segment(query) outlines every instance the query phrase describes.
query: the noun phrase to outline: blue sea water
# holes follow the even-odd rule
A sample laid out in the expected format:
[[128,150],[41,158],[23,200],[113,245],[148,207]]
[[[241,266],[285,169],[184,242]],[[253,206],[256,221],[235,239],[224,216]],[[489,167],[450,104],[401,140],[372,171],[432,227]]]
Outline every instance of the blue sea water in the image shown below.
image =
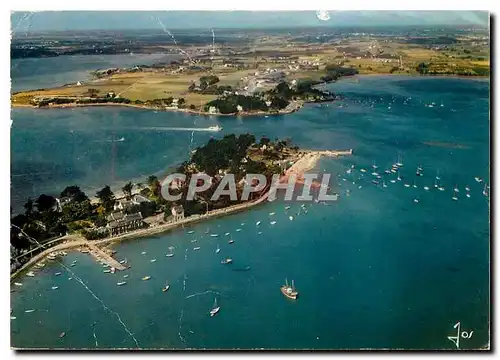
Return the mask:
[[[332,183],[341,198],[333,204],[307,203],[307,214],[294,202],[288,211],[282,201],[268,203],[248,211],[149,238],[130,241],[116,246],[118,259],[126,258],[132,267],[125,273],[108,274],[86,254],[70,253],[62,262],[67,266],[76,258],[77,266],[65,268],[58,264],[50,264],[34,278],[21,279],[24,285],[11,294],[13,347],[114,348],[118,347],[165,348],[283,348],[338,349],[381,348],[452,349],[456,347],[447,337],[457,335],[453,327],[460,320],[462,330],[474,331],[471,339],[461,339],[460,348],[478,348],[489,344],[489,198],[482,195],[483,186],[473,179],[477,175],[489,183],[489,81],[450,78],[374,77],[343,80],[328,87],[346,98],[335,103],[307,105],[297,113],[281,116],[232,118],[195,116],[133,109],[104,108],[34,110],[13,109],[12,146],[12,203],[21,208],[25,198],[43,192],[56,193],[73,182],[88,189],[160,173],[186,159],[191,148],[204,144],[214,133],[147,129],[151,127],[206,127],[217,124],[224,126],[222,134],[251,132],[257,136],[290,137],[301,148],[325,149],[354,148],[354,156],[339,159],[323,158],[315,170],[335,174]],[[394,184],[386,178],[387,188],[371,183],[374,161],[381,172],[397,161],[398,155],[402,157],[401,181]],[[294,302],[284,298],[278,289],[285,279],[294,280],[301,297]],[[207,316],[216,298],[221,310],[214,318]],[[438,170],[445,192],[432,187]],[[234,258],[234,265],[219,264],[225,255]],[[126,286],[115,286],[124,274],[129,274]],[[423,177],[415,177],[416,166],[423,166]],[[165,257],[169,246],[174,246],[175,257]],[[454,186],[459,187],[458,201],[452,200]],[[171,287],[167,294],[160,291],[167,280]],[[225,233],[229,232],[236,243],[229,245]],[[471,187],[470,198],[465,197],[465,186]],[[352,164],[356,169],[350,174],[345,172]],[[360,167],[368,170],[360,180]],[[148,281],[140,281],[145,274],[153,277]],[[205,235],[207,229],[220,237]],[[214,254],[218,244],[222,253]],[[123,137],[123,142],[108,142]]]

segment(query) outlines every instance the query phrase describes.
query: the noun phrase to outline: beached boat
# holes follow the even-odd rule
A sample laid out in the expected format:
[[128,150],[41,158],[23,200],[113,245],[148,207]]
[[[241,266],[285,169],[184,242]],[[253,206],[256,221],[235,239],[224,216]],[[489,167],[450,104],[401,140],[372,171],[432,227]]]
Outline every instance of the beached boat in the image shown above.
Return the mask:
[[289,286],[287,280],[285,280],[285,285],[282,285],[280,289],[283,295],[288,298],[295,300],[296,300],[298,296],[298,292],[295,290],[294,286],[294,282],[292,279],[292,283],[291,287],[290,284]]
[[25,275],[29,277],[34,277],[35,275],[36,274],[32,271],[29,272]]
[[117,282],[117,286],[121,286],[126,284],[126,281],[121,281],[123,282]]
[[212,317],[216,315],[220,310],[220,308],[221,307],[217,306],[217,300],[215,297],[214,305],[212,309],[210,311],[210,316]]
[[147,280],[151,279],[151,276],[146,276],[142,278],[143,281],[147,281]]

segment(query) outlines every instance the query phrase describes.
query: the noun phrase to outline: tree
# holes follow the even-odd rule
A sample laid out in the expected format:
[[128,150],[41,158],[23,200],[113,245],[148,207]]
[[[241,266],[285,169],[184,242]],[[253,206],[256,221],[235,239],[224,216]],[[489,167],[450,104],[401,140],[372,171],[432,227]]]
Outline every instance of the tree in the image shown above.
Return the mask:
[[39,212],[43,213],[53,209],[56,204],[56,200],[57,199],[52,196],[44,194],[40,195],[36,201],[36,206]]
[[78,186],[74,185],[73,186],[69,186],[64,189],[59,196],[63,197],[67,197],[71,199],[72,201],[81,202],[88,200],[87,196]]
[[186,102],[184,98],[180,98],[178,101],[178,105],[181,106]]
[[87,91],[87,92],[90,97],[96,97],[99,92],[99,90],[94,88],[89,88]]
[[127,182],[122,188],[122,190],[125,195],[127,199],[130,199],[132,194],[133,186],[132,182]]
[[111,190],[109,185],[106,185],[105,187],[96,193],[96,196],[105,209],[108,212],[112,210],[115,203],[115,199],[114,194]]

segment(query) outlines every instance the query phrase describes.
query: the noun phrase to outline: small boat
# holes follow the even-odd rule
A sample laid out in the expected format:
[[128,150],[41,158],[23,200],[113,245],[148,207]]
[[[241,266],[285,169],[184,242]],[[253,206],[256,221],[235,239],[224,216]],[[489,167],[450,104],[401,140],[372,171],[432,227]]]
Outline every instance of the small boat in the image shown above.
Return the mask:
[[228,241],[229,244],[233,244],[234,242],[235,241],[231,239]]
[[170,253],[166,254],[166,257],[172,257],[175,255],[173,253]]
[[205,234],[208,234],[209,233],[209,229],[208,228],[205,232]]
[[152,263],[156,262],[156,259],[151,259],[150,262]]
[[57,272],[53,275],[57,276],[61,275],[61,272]]
[[471,193],[466,193],[466,195],[469,199],[471,197],[470,194]]
[[21,286],[24,284],[16,282],[13,284],[17,286]]
[[127,275],[124,275],[123,278],[128,278],[129,277],[128,273]]
[[285,210],[289,210],[291,207],[292,206],[285,206]]
[[455,186],[454,191],[454,192],[458,193],[459,191],[458,186]]
[[68,280],[72,280],[74,278],[70,277],[69,276]]
[[210,311],[210,316],[212,317],[216,315],[220,310],[220,308],[221,307],[217,306],[217,300],[215,297],[214,305],[212,309]]
[[242,226],[243,226],[246,224],[244,223],[239,224]]
[[196,251],[196,250],[200,250],[201,247],[194,247],[193,250]]
[[376,180],[372,180],[372,183],[376,185],[380,184],[378,183],[380,182]]
[[384,180],[382,185],[385,189],[387,186],[387,185]]
[[416,197],[413,201],[416,203],[420,202],[419,201]]
[[79,251],[82,253],[89,253],[89,250],[87,249],[83,249]]
[[51,288],[52,290],[56,290],[60,287],[56,286],[52,286]]
[[198,240],[195,239],[191,240],[191,243],[196,243],[197,241]]
[[25,275],[29,277],[34,277],[35,275],[36,274],[32,271],[29,272]]
[[400,181],[401,181],[401,176],[400,178],[399,170],[398,173],[397,180]]
[[417,186],[414,182],[413,187],[413,188],[417,188]]
[[151,276],[146,276],[142,278],[143,281],[147,281],[147,280],[151,279]]
[[295,291],[293,279],[292,281],[292,285],[290,287],[288,284],[287,279],[285,282],[285,285],[282,285],[280,289],[283,295],[291,299],[296,300],[298,296],[298,292],[296,290]]
[[113,267],[111,267],[110,271],[113,275],[115,273],[116,269]]
[[410,184],[404,184],[405,187],[409,188],[410,186]]
[[169,286],[167,282],[165,286],[165,287],[162,288],[162,292],[165,292],[169,290],[170,286],[170,284]]
[[261,223],[261,221],[257,221],[256,224],[256,226],[259,226]]
[[236,228],[236,232],[239,232],[243,229],[238,228],[237,230]]
[[61,332],[59,336],[59,338],[63,338],[66,334],[65,332]]
[[470,188],[467,186],[465,186],[465,190],[468,191],[470,191]]
[[361,172],[365,173],[366,171],[366,169],[362,168],[361,167],[360,172]]
[[374,160],[372,166],[374,169],[377,169],[378,167],[375,162]]
[[25,310],[25,313],[31,313],[35,311],[35,309],[28,309],[30,310]]
[[76,266],[76,263],[71,263],[70,266],[72,267]]
[[444,191],[445,189],[445,188],[441,186],[437,188],[441,191]]
[[475,177],[475,180],[479,183],[481,183],[483,181],[482,178],[478,177]]
[[393,179],[389,181],[392,183],[396,183],[396,180]]
[[215,252],[218,253],[219,253],[221,249],[220,248],[218,244],[217,247],[217,248]]
[[231,233],[227,232],[226,231],[225,236],[230,236],[230,234]]
[[276,221],[271,221],[270,224],[272,225],[276,224]]
[[399,167],[402,167],[403,166],[402,159],[400,155],[398,155],[398,162],[395,164]]
[[103,270],[103,273],[109,273],[112,271],[109,269],[105,269],[107,270]]
[[13,320],[14,320],[18,318],[14,316],[10,316],[10,319]]
[[293,216],[289,216],[289,220],[292,221],[293,221],[294,217],[293,219]]
[[261,235],[263,233],[259,231],[258,234],[259,235]]
[[117,286],[121,286],[126,284],[126,281],[121,281],[123,282],[117,282]]
[[424,190],[428,191],[429,189],[429,187],[428,186],[424,186]]
[[140,253],[143,255],[148,254],[146,253],[148,252],[144,251]]
[[227,258],[223,260],[222,259],[221,264],[229,264],[233,262],[234,261],[230,258]]
[[387,169],[384,171],[386,174],[390,174],[391,172],[391,171]]
[[487,197],[488,195],[487,189],[487,185],[485,183],[485,186],[484,186],[482,194]]
[[275,212],[272,212],[268,214],[271,216],[275,215]]
[[121,264],[123,264],[127,262],[127,260],[122,260],[118,262]]
[[380,175],[376,172],[372,172],[372,173],[373,176],[377,176]]
[[457,201],[458,199],[458,197],[454,196],[453,195],[452,200]]
[[209,236],[213,237],[217,237],[220,235],[216,234],[212,234]]
[[194,232],[195,231],[191,230],[186,233],[188,234],[193,234]]
[[390,170],[390,173],[397,173],[397,169],[393,168]]

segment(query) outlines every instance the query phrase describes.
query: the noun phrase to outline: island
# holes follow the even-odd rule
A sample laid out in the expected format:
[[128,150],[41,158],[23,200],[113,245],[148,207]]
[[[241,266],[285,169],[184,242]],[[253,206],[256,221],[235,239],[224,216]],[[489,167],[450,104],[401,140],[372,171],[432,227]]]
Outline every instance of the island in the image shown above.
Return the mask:
[[[258,141],[253,134],[229,134],[220,139],[210,139],[207,144],[194,150],[189,159],[172,172],[184,174],[187,180],[195,174],[205,174],[210,180],[210,185],[206,190],[196,193],[193,201],[186,197],[189,181],[174,181],[168,185],[171,193],[184,195],[176,202],[167,201],[162,195],[162,180],[152,175],[147,178],[145,184],[128,182],[122,188],[120,194],[115,194],[108,184],[99,190],[92,199],[76,185],[67,186],[58,196],[42,194],[36,199],[28,199],[24,205],[25,213],[14,215],[11,219],[11,271],[14,277],[47,256],[51,259],[71,248],[78,248],[91,254],[100,261],[104,261],[119,270],[121,266],[111,257],[112,250],[106,246],[118,241],[152,235],[192,223],[249,209],[268,200],[269,188],[275,174],[279,174],[279,181],[287,181],[291,174],[301,181],[304,173],[314,167],[321,156],[339,156],[352,154],[352,150],[301,150],[288,139],[280,140],[263,137]],[[252,192],[247,199],[232,200],[227,196],[212,200],[212,196],[227,174],[234,174],[237,194],[241,195],[246,179],[246,174],[261,174],[265,176],[268,185],[257,192]]]

